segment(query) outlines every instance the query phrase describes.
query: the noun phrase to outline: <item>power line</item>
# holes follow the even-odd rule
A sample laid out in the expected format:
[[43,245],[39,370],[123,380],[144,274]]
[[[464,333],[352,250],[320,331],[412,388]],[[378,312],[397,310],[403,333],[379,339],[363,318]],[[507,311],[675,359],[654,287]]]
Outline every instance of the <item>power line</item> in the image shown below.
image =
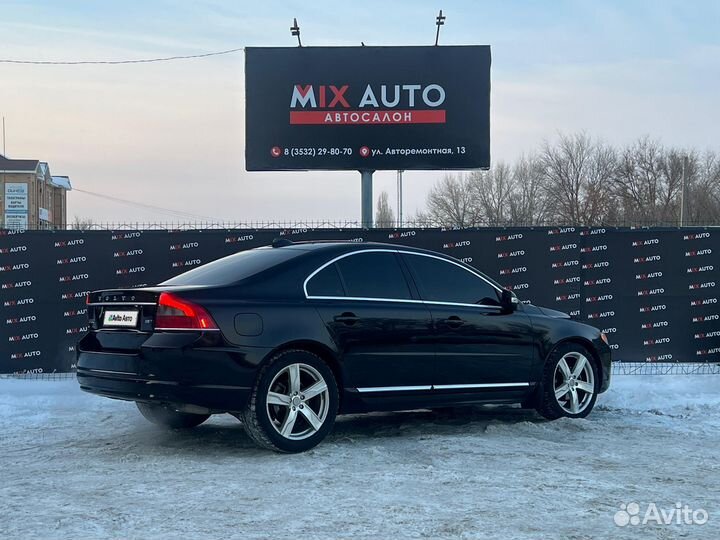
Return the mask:
[[73,191],[112,201],[118,203],[138,207],[171,216],[185,219],[206,220],[215,220],[218,218],[189,213],[142,203],[135,201],[89,191],[73,187]]
[[40,65],[109,65],[132,64],[162,62],[180,60],[204,58],[209,57],[230,54],[243,51],[244,47],[237,48],[220,51],[191,55],[163,57],[144,59],[90,61],[92,60],[72,61],[49,61],[27,60],[0,59],[0,63],[9,64]]

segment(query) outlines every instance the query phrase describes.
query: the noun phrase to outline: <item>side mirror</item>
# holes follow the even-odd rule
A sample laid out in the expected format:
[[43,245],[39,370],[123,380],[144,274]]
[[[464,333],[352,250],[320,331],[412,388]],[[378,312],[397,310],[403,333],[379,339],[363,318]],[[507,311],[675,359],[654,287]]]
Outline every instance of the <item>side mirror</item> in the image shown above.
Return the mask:
[[513,312],[517,310],[517,307],[520,302],[517,296],[513,292],[508,289],[503,289],[501,295],[501,306],[505,312]]

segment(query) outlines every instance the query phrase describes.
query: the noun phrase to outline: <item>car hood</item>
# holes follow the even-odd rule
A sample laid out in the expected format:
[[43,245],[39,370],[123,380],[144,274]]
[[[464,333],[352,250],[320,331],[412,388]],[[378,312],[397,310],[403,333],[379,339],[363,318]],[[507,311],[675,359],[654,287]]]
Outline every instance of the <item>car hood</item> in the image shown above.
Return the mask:
[[542,315],[553,318],[566,319],[571,319],[570,315],[564,312],[559,311],[544,307],[536,306],[531,304],[527,304],[523,306],[528,314],[535,314]]

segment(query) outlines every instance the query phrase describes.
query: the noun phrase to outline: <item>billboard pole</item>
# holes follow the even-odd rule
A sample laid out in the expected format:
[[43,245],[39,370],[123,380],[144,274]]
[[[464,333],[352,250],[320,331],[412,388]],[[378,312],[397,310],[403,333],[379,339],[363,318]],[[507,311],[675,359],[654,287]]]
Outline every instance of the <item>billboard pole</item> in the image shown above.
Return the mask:
[[361,218],[362,228],[373,228],[373,208],[372,179],[374,171],[370,170],[361,170]]
[[398,221],[398,227],[402,228],[403,218],[403,192],[402,194],[403,186],[402,187],[403,179],[403,170],[397,170],[397,199]]

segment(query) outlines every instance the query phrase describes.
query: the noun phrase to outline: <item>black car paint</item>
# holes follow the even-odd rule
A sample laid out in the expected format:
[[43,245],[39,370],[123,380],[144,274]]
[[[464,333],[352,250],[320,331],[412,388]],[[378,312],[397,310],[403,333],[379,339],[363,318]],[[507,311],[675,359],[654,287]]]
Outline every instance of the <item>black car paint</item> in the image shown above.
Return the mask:
[[[394,245],[339,243],[298,244],[275,248],[301,250],[300,256],[236,283],[218,287],[168,286],[91,293],[91,304],[104,298],[142,298],[140,330],[99,329],[97,320],[102,306],[90,309],[91,330],[78,344],[77,374],[82,390],[120,399],[165,403],[220,412],[241,410],[246,404],[260,366],[278,350],[296,348],[314,351],[332,367],[341,393],[341,413],[416,408],[475,402],[519,402],[530,397],[541,379],[544,362],[555,346],[566,340],[584,344],[596,358],[600,371],[600,392],[608,389],[610,376],[610,348],[602,341],[599,330],[551,310],[520,303],[515,311],[421,303],[415,286],[411,283],[412,303],[340,299],[307,299],[303,283],[314,270],[340,255],[368,249],[400,250],[434,256],[465,266],[455,259],[419,249]],[[155,310],[151,304],[165,290],[207,308],[221,332],[161,332],[150,329]],[[523,387],[439,389],[435,386],[492,383],[528,383]],[[358,392],[359,387],[429,386],[417,391]]]

